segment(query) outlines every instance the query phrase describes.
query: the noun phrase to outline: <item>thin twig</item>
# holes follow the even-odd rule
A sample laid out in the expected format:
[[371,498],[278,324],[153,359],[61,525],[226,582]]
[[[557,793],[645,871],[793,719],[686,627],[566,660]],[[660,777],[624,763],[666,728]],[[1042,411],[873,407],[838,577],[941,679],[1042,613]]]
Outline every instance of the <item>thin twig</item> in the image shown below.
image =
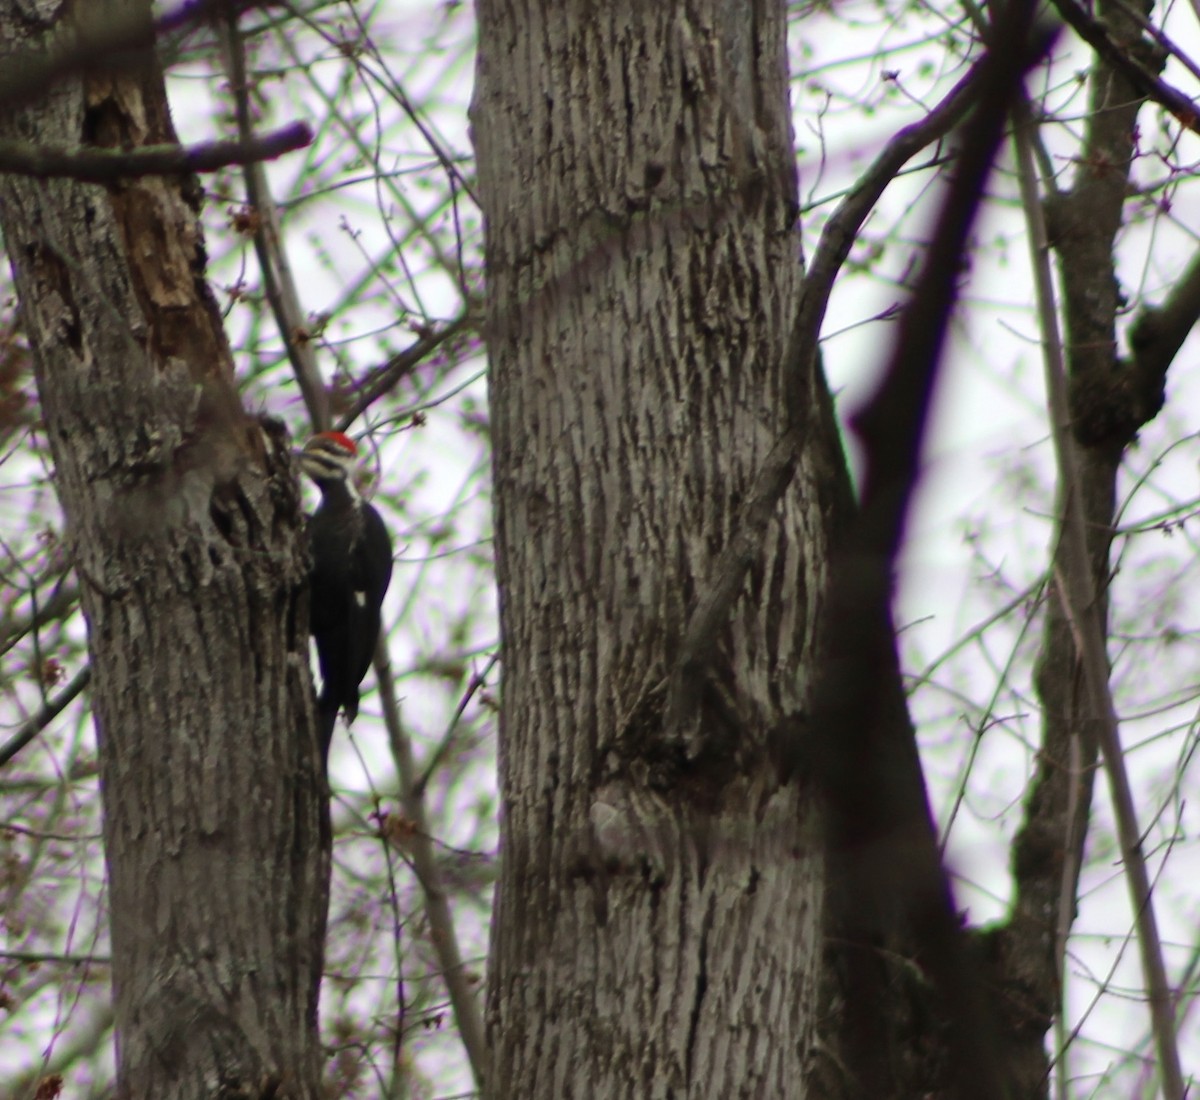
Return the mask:
[[[408,861],[403,852],[397,852],[387,829],[382,827],[387,819],[379,812],[380,836],[383,847],[389,901],[392,912],[392,945],[396,968],[396,993],[397,1017],[390,1029],[393,1037],[392,1058],[392,1086],[387,1091],[389,1095],[400,1096],[404,1093],[399,1087],[402,1071],[404,1031],[407,1012],[407,998],[405,990],[403,963],[402,933],[404,922],[401,915],[399,895],[395,874],[395,856],[399,854],[400,859],[407,867]],[[376,807],[380,806],[377,798]]]
[[412,345],[394,355],[385,363],[369,371],[357,387],[359,395],[348,410],[339,420],[339,429],[344,430],[383,395],[387,394],[439,347],[471,329],[474,317],[467,311],[439,328],[423,331]]
[[89,685],[91,677],[91,666],[85,666],[65,688],[56,697],[41,708],[38,713],[26,722],[22,729],[0,748],[0,768],[9,763],[18,752],[32,741],[43,730]]
[[21,641],[30,631],[34,631],[52,621],[63,621],[75,611],[79,595],[78,585],[65,586],[66,571],[59,570],[57,581],[47,600],[19,619],[0,621],[0,657],[2,657]]
[[1047,232],[1038,193],[1036,168],[1027,129],[1030,124],[1028,109],[1021,103],[1016,109],[1022,122],[1017,128],[1018,175],[1029,231],[1037,294],[1052,435],[1058,471],[1062,517],[1060,532],[1065,558],[1054,579],[1082,661],[1086,691],[1100,731],[1100,743],[1111,792],[1131,900],[1166,1100],[1183,1100],[1185,1093],[1169,986],[1130,784],[1120,743],[1118,721],[1109,683],[1109,665],[1087,546],[1087,526],[1082,503],[1082,479],[1070,425],[1068,386],[1054,300]]
[[[443,142],[423,120],[405,91],[401,82],[390,71],[369,28],[364,23],[358,7],[351,6],[351,15],[357,25],[363,48],[379,63],[381,74],[371,74],[387,90],[419,132],[439,162],[452,184],[456,181],[477,208],[482,206],[470,183],[462,174]],[[366,71],[370,71],[360,60],[359,65]]]
[[490,657],[482,671],[473,675],[438,746],[431,755],[428,763],[420,776],[413,785],[413,795],[418,798],[422,798],[430,781],[440,766],[451,745],[452,740],[468,704],[477,691],[486,685],[487,678],[500,659],[500,653],[497,649]]
[[[329,396],[322,379],[311,340],[305,336],[307,324],[284,245],[278,209],[271,194],[265,171],[260,163],[247,163],[242,170],[248,201],[258,218],[253,240],[266,296],[315,431],[329,429],[331,420]],[[246,143],[254,138],[244,44],[238,22],[238,12],[234,8],[221,24],[222,45],[234,100],[239,138]]]
[[64,953],[31,952],[0,950],[0,959],[17,963],[28,964],[60,964],[76,966],[106,966],[111,965],[111,957],[96,955],[84,955]]
[[413,829],[406,846],[423,893],[430,932],[429,938],[437,954],[461,1038],[479,1091],[487,1097],[487,1051],[484,1025],[478,1002],[478,989],[470,982],[459,946],[457,934],[430,833],[424,800],[417,788],[416,766],[410,739],[403,727],[396,699],[395,682],[390,666],[384,636],[376,645],[374,664],[390,746],[397,769],[402,809]]

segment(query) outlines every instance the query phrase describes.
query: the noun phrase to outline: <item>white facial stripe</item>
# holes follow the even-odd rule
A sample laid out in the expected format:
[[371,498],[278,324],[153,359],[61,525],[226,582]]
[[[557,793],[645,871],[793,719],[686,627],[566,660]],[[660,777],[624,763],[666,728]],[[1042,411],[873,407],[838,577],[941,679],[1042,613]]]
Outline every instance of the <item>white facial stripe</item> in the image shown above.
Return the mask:
[[344,458],[342,458],[315,450],[309,450],[302,453],[302,461],[308,468],[322,476],[337,477],[346,475],[353,464]]

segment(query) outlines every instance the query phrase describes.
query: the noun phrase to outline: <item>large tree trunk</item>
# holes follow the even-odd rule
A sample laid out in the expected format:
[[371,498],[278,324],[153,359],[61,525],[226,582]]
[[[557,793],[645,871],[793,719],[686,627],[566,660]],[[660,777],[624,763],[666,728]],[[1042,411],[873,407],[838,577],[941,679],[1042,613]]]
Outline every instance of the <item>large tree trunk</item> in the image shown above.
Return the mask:
[[[194,185],[152,178],[105,187],[0,176],[0,221],[20,300],[88,625],[107,852],[121,1097],[319,1096],[320,1061],[316,1017],[326,907],[329,840],[311,694],[298,492],[283,441],[241,411],[218,311],[206,285]],[[134,146],[175,141],[157,63],[143,54],[119,71],[66,78],[48,95],[20,108],[0,109],[2,137],[63,145]],[[27,4],[0,2],[0,54],[9,57],[67,35],[65,25],[46,32],[24,20]],[[111,19],[149,19],[147,7],[105,9]]]
[[806,787],[773,765],[772,734],[806,711],[813,679],[815,630],[838,494],[816,471],[841,461],[835,437],[812,438],[700,682],[696,725],[675,729],[665,716],[666,690],[687,622],[734,530],[753,478],[787,425],[783,363],[801,275],[783,5],[780,1],[590,4],[480,0],[479,66],[473,121],[487,234],[488,316],[495,451],[496,533],[505,675],[500,749],[504,856],[495,920],[489,999],[496,1097],[803,1096],[818,971],[823,870],[818,815]]

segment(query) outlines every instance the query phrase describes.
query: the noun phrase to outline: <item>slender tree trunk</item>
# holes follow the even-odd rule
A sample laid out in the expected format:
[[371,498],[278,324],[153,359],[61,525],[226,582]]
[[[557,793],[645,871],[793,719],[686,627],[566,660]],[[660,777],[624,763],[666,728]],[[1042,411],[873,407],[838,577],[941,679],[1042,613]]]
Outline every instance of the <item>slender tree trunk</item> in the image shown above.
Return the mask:
[[[88,626],[104,815],[118,1046],[118,1092],[122,1097],[319,1096],[320,1062],[316,1015],[328,887],[329,839],[308,669],[307,617],[298,492],[284,439],[241,411],[218,310],[207,288],[194,182],[149,178],[107,187],[0,176],[0,220],[35,361],[36,378]],[[134,146],[174,141],[160,70],[151,55],[124,56],[121,69],[66,77],[45,97],[0,111],[2,137],[65,145]],[[0,54],[8,58],[64,40],[72,28],[30,23],[27,4],[0,2]],[[149,7],[104,6],[105,18],[147,21]]]
[[489,1008],[495,1097],[804,1096],[818,967],[823,873],[818,815],[803,782],[783,776],[773,762],[773,733],[805,711],[813,678],[815,627],[839,493],[817,470],[841,459],[836,438],[817,427],[699,681],[695,724],[678,730],[665,719],[666,689],[692,609],[710,587],[718,556],[736,530],[752,480],[787,425],[783,364],[801,273],[783,5],[779,1],[591,4],[479,0],[480,53],[473,121],[487,234],[488,315],[495,451],[496,530],[505,677],[500,749],[504,855],[494,926]]
[[[1143,91],[1099,56],[1093,60],[1083,153],[1074,164],[1071,186],[1046,200],[1045,211],[1059,265],[1071,407],[1070,446],[1074,448],[1080,484],[1059,487],[1062,514],[1070,494],[1078,493],[1085,519],[1091,575],[1082,583],[1096,592],[1099,619],[1107,627],[1113,522],[1118,512],[1117,480],[1126,446],[1162,406],[1164,374],[1172,358],[1135,326],[1130,331],[1131,360],[1118,352],[1117,315],[1125,306],[1118,280],[1113,249],[1122,224],[1136,148]],[[1098,777],[1102,719],[1084,685],[1078,631],[1063,602],[1069,576],[1081,567],[1063,538],[1055,547],[1035,684],[1042,707],[1043,733],[1025,819],[1012,848],[1015,891],[1010,921],[993,929],[994,949],[1012,976],[1011,992],[1001,1001],[1012,1020],[1013,1064],[1022,1068],[1023,1097],[1048,1096],[1051,1066],[1043,1037],[1062,1007],[1066,933],[1072,923],[1085,851],[1093,792]],[[1139,42],[1144,15],[1122,3],[1100,3],[1094,11],[1118,41]],[[1141,63],[1160,71],[1166,56],[1147,52]],[[1060,1052],[1056,1073],[1070,1073],[1069,1052]],[[1157,370],[1137,360],[1158,360]]]

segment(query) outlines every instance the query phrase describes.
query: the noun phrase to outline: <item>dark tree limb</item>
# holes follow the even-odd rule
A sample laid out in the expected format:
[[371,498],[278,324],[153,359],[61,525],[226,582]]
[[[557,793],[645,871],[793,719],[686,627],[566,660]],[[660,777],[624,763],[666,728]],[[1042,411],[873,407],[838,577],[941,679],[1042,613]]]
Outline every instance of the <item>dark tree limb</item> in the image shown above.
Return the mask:
[[264,136],[245,140],[208,142],[190,146],[172,145],[144,146],[135,150],[86,147],[65,148],[8,141],[0,142],[0,173],[18,174],[36,178],[69,178],[88,183],[114,183],[127,178],[152,175],[183,175],[215,171],[229,166],[271,159],[311,144],[312,130],[306,123],[296,122]]
[[91,667],[86,665],[57,696],[46,704],[22,726],[21,730],[0,747],[0,768],[4,767],[25,747],[30,743],[77,697],[88,687],[91,679]]
[[983,58],[978,104],[962,134],[956,173],[944,200],[914,297],[906,310],[895,352],[878,392],[853,423],[863,440],[867,466],[860,514],[835,562],[824,617],[825,665],[808,734],[812,768],[826,803],[831,888],[838,899],[838,928],[857,949],[846,953],[848,1004],[844,1062],[859,1072],[859,1086],[869,1095],[889,1094],[894,1070],[880,1040],[886,990],[877,955],[889,937],[904,932],[915,947],[917,962],[936,990],[947,1027],[950,1085],[959,1096],[1002,1098],[1007,1090],[994,1019],[975,961],[970,958],[938,847],[912,730],[901,689],[891,608],[892,576],[910,502],[919,477],[919,455],[945,333],[955,299],[963,251],[1004,132],[1008,108],[1019,93],[1023,74],[1050,47],[1054,33],[1032,29],[1035,3],[1021,0],[1006,5]]
[[[1129,332],[1129,342],[1133,355],[1133,366],[1142,383],[1138,388],[1147,398],[1142,424],[1151,419],[1161,406],[1166,373],[1175,356],[1200,317],[1200,253],[1198,253],[1161,306],[1142,310]],[[1157,405],[1150,409],[1157,394]]]
[[[1161,79],[1150,65],[1161,66],[1161,47],[1142,39],[1131,41],[1117,39],[1103,23],[1095,19],[1073,0],[1054,0],[1054,6],[1064,20],[1097,54],[1108,65],[1123,75],[1141,96],[1162,105],[1184,128],[1200,133],[1200,118],[1193,100]],[[1151,56],[1156,52],[1160,55],[1157,60]]]

